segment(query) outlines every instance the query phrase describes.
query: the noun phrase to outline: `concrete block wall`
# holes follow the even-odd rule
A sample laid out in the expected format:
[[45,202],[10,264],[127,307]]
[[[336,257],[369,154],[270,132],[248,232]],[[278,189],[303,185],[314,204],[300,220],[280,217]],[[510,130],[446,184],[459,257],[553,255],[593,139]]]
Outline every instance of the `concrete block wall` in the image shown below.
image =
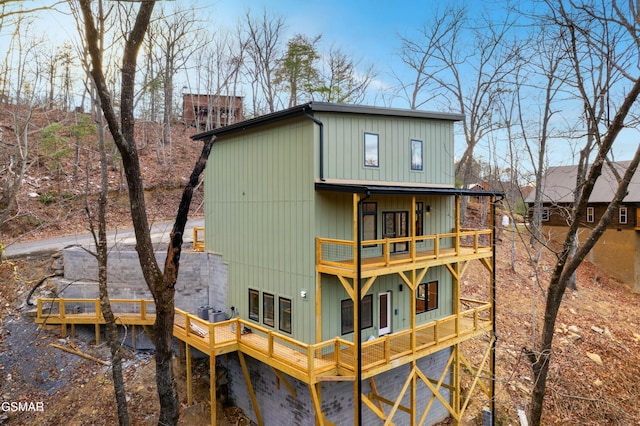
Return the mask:
[[[286,376],[290,384],[295,388],[297,396],[293,397],[284,384],[280,383],[270,367],[249,357],[245,357],[256,396],[265,425],[303,424],[315,424],[315,413],[308,386],[294,378]],[[337,425],[353,425],[354,413],[354,382],[327,382],[322,384],[321,391],[322,409],[328,420]],[[244,411],[246,416],[257,421],[237,355],[234,353],[217,358],[219,365],[228,371],[230,396],[234,403]],[[401,390],[410,371],[410,367],[405,365],[376,376],[374,380],[378,391],[385,398],[395,401]],[[418,367],[430,377],[439,379],[450,355],[450,349],[446,349],[417,361]],[[450,414],[439,401],[435,401],[426,420],[427,425],[438,423],[448,418]],[[417,408],[425,408],[432,392],[423,384],[419,384],[417,391]],[[381,423],[379,418],[363,404],[362,413],[362,424],[371,425]],[[399,410],[392,420],[397,425],[409,425],[409,415]],[[369,380],[364,380],[362,384],[363,393],[368,394],[371,390]],[[408,391],[403,398],[402,405],[410,406]],[[450,402],[450,392],[444,389],[441,393]],[[423,411],[419,410],[417,414],[419,419]],[[450,384],[449,375],[444,382]],[[385,411],[389,413],[390,407],[385,407]]]
[[[180,261],[180,268],[176,284],[175,307],[197,315],[199,306],[211,306],[217,310],[228,311],[227,302],[227,268],[219,255],[202,252],[182,251]],[[115,248],[109,253],[108,268],[109,298],[152,299],[141,271],[137,253],[131,248]],[[57,289],[59,297],[74,298],[95,298],[99,297],[97,279],[97,261],[95,257],[79,248],[72,248],[63,250],[64,277],[57,280]],[[161,268],[166,258],[166,252],[156,252],[156,258]]]

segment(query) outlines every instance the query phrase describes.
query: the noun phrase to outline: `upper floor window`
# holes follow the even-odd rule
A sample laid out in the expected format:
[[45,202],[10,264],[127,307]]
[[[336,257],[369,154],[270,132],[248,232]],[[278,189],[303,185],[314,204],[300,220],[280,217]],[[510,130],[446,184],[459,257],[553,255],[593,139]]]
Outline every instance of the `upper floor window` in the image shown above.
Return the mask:
[[411,170],[419,171],[423,171],[423,141],[414,139],[411,139],[410,143],[411,147]]
[[620,207],[619,210],[619,223],[622,224],[626,224],[628,221],[628,214],[627,207]]
[[379,135],[371,133],[364,133],[364,165],[368,167],[379,167]]
[[416,294],[416,314],[417,314],[437,309],[438,307],[438,281],[432,281],[428,283],[423,283],[419,284]]
[[586,221],[589,223],[593,223],[594,221],[594,207],[587,207],[586,214]]

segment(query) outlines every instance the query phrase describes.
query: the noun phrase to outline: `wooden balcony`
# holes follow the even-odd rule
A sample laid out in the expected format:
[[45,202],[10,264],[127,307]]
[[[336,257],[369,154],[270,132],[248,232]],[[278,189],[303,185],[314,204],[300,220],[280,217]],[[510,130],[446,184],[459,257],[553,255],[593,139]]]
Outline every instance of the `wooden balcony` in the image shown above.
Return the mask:
[[[492,256],[492,232],[489,228],[481,230],[465,230],[458,232],[411,237],[391,238],[363,241],[361,245],[362,261],[362,278],[366,278],[384,273],[391,273],[416,268],[439,265]],[[316,237],[316,268],[318,272],[355,278],[356,274],[356,263],[357,245],[355,241],[324,238]]]
[[[317,344],[306,344],[272,330],[238,318],[215,323],[209,322],[179,309],[175,309],[174,336],[189,345],[213,357],[230,352],[239,351],[275,368],[308,384],[314,384],[322,381],[355,380],[355,344],[337,337]],[[410,329],[387,335],[362,343],[362,378],[368,378],[491,330],[490,303],[468,300],[461,301],[466,308],[459,314],[450,316]],[[99,337],[99,325],[104,323],[98,299],[39,299],[36,322],[41,324],[60,325],[66,330],[66,325],[85,324],[95,325]],[[146,311],[153,311],[153,300],[111,300],[112,304],[118,307],[116,315],[119,324],[153,325],[156,316]],[[76,312],[68,306],[94,306],[94,312]],[[122,312],[128,306],[131,312]]]

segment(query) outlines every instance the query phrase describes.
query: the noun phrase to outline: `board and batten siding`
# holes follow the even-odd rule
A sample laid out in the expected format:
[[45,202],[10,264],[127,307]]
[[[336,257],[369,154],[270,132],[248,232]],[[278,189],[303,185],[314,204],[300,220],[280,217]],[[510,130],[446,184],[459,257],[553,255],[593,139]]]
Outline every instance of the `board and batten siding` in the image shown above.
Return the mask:
[[[344,114],[319,113],[315,115],[324,123],[324,150],[325,178],[377,182],[390,182],[423,183],[433,185],[443,185],[453,187],[455,182],[454,167],[454,149],[453,122],[441,120]],[[364,133],[379,134],[379,167],[364,167]],[[410,143],[412,139],[422,140],[423,144],[423,171],[411,170]]]
[[[353,200],[351,194],[324,192],[318,192],[315,207],[316,228],[319,236],[327,238],[340,239],[353,241]],[[373,296],[373,307],[374,327],[363,331],[362,337],[365,339],[372,335],[378,336],[378,293],[386,291],[392,291],[392,332],[408,329],[410,322],[410,292],[405,285],[401,293],[398,288],[402,281],[397,274],[378,277],[369,291]],[[341,301],[349,297],[337,277],[322,275],[322,341],[341,335]],[[424,234],[451,233],[455,222],[454,213],[454,198],[439,196],[418,196],[415,201],[424,203]],[[423,282],[439,280],[439,300],[438,309],[417,316],[417,324],[422,324],[453,313],[453,283],[450,273],[443,267],[437,267],[429,270]],[[377,204],[377,236],[381,240],[383,231],[382,215],[384,212],[411,211],[411,196],[373,195],[365,201]],[[353,339],[353,334],[341,336],[348,340]],[[364,248],[363,255],[367,255],[367,250],[377,250]],[[426,206],[430,206],[430,212],[426,212]]]
[[[264,128],[259,131],[248,131],[221,138],[214,143],[206,171],[205,183],[206,249],[220,254],[229,267],[227,308],[236,306],[242,318],[248,318],[248,288],[260,290],[260,320],[257,324],[262,325],[262,294],[266,292],[275,295],[275,328],[278,332],[278,297],[290,298],[292,305],[292,337],[298,340],[311,342],[315,339],[314,318],[315,261],[314,228],[314,156],[312,151],[318,131],[312,121],[305,119]],[[300,290],[307,290],[307,299],[300,298]]]

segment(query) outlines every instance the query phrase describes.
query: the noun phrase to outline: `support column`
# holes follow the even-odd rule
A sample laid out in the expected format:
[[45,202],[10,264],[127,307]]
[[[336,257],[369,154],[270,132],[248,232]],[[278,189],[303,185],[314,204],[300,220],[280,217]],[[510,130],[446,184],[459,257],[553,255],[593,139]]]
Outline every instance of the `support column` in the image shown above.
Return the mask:
[[211,412],[210,413],[211,425],[217,425],[217,409],[216,386],[216,359],[213,351],[209,354],[210,360],[210,373],[210,408]]
[[189,344],[185,342],[186,348],[186,368],[187,390],[187,404],[190,405],[192,404],[193,395],[192,388],[192,376],[191,353],[191,349]]

